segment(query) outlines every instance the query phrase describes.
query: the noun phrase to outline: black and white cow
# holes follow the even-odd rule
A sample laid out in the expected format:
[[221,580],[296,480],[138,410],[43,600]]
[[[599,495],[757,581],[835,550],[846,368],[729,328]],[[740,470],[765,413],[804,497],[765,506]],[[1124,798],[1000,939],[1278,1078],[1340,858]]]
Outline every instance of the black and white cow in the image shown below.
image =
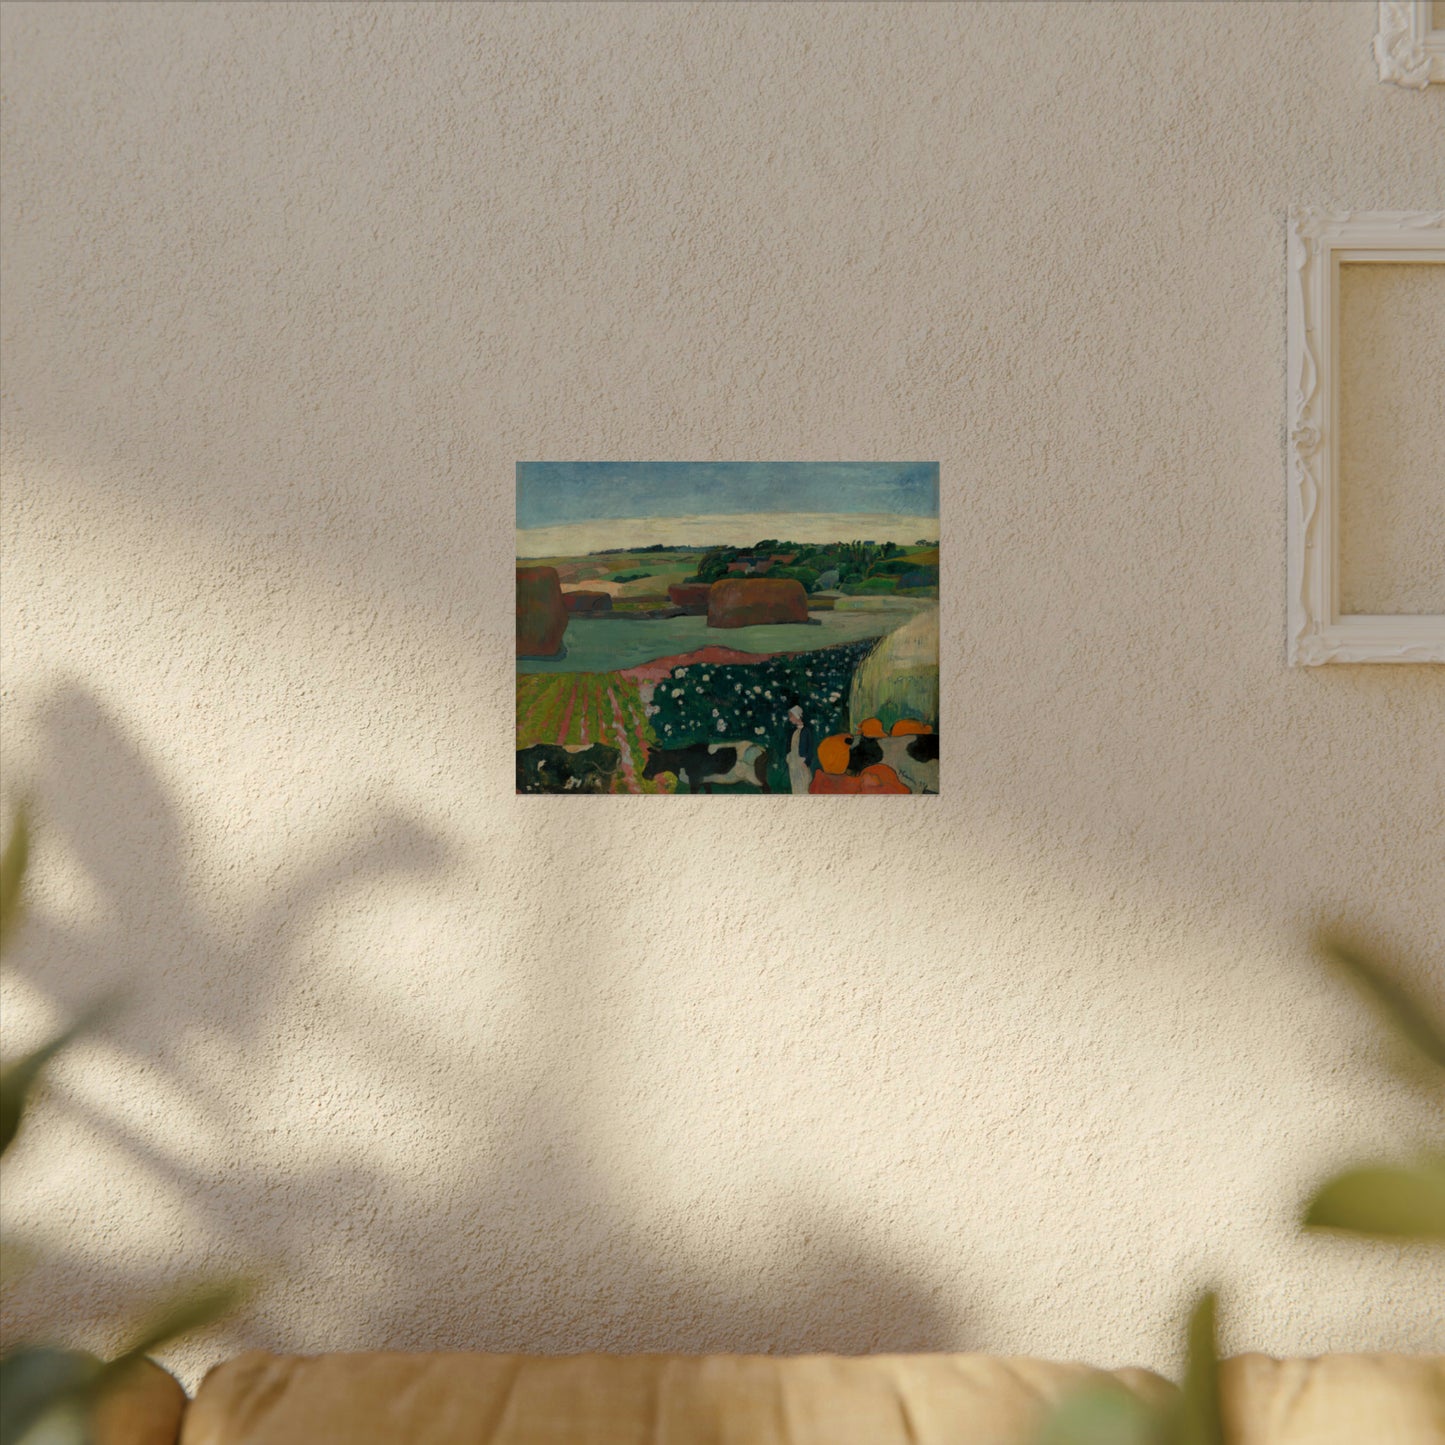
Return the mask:
[[939,739],[936,733],[884,737],[878,740],[883,759],[915,794],[937,794],[939,790]]
[[654,779],[664,772],[672,772],[691,793],[714,791],[715,786],[743,783],[769,793],[768,776],[769,752],[763,745],[747,742],[721,742],[670,749],[650,748],[642,776],[647,779]]
[[620,757],[618,748],[600,744],[579,748],[543,743],[516,750],[516,789],[517,793],[608,793],[614,776]]

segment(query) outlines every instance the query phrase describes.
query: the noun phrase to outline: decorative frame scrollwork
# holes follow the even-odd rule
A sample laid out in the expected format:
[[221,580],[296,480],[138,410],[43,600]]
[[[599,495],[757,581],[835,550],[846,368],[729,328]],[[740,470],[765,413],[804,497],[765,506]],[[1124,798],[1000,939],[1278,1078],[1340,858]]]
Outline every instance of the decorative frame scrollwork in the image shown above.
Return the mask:
[[1341,614],[1339,610],[1339,267],[1346,262],[1445,262],[1445,212],[1343,212],[1301,206],[1289,215],[1288,368],[1288,661],[1293,665],[1351,662],[1445,662],[1445,615],[1387,615]]
[[1445,83],[1445,29],[1435,26],[1432,0],[1380,0],[1378,27],[1374,42],[1374,52],[1382,81],[1422,90],[1432,83]]

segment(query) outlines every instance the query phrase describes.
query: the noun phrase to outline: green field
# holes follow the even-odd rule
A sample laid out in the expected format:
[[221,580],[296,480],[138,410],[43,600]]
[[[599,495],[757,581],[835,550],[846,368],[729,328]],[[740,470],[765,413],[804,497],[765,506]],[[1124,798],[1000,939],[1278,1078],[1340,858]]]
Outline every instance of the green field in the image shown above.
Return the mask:
[[675,549],[658,553],[621,553],[559,556],[518,559],[518,565],[555,567],[564,586],[580,585],[599,580],[617,580],[621,577],[633,576],[635,580],[626,584],[631,590],[647,582],[649,589],[664,593],[669,582],[679,581],[694,571],[700,553],[691,550]]
[[809,651],[840,643],[882,636],[909,620],[914,611],[896,606],[873,609],[855,605],[843,610],[814,614],[817,625],[783,624],[730,629],[709,628],[705,616],[644,620],[571,618],[564,637],[565,654],[557,658],[516,660],[518,674],[555,673],[604,673],[638,666],[654,659],[715,646],[762,654]]

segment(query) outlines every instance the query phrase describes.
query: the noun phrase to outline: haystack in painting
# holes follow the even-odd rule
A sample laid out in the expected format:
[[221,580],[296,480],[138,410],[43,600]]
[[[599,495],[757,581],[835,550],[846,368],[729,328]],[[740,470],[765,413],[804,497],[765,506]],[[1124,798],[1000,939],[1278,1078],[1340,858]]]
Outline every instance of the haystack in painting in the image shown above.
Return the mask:
[[716,582],[709,588],[707,614],[709,627],[723,629],[775,624],[808,622],[807,596],[801,584],[795,579],[760,578],[730,578]]
[[899,628],[883,637],[860,663],[851,685],[849,710],[855,726],[861,728],[866,720],[876,718],[886,732],[898,724],[912,722],[936,725],[939,713],[939,637],[938,610],[936,606],[917,614]]

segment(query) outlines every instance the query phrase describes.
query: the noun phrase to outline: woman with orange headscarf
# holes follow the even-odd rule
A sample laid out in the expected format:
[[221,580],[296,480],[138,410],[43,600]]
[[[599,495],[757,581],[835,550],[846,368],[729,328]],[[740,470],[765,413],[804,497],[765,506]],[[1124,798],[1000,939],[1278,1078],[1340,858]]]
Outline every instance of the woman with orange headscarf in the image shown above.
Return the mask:
[[814,775],[808,789],[811,795],[907,794],[911,791],[901,780],[893,768],[880,761],[873,760],[878,751],[877,744],[850,734],[833,734],[818,745],[820,771]]

